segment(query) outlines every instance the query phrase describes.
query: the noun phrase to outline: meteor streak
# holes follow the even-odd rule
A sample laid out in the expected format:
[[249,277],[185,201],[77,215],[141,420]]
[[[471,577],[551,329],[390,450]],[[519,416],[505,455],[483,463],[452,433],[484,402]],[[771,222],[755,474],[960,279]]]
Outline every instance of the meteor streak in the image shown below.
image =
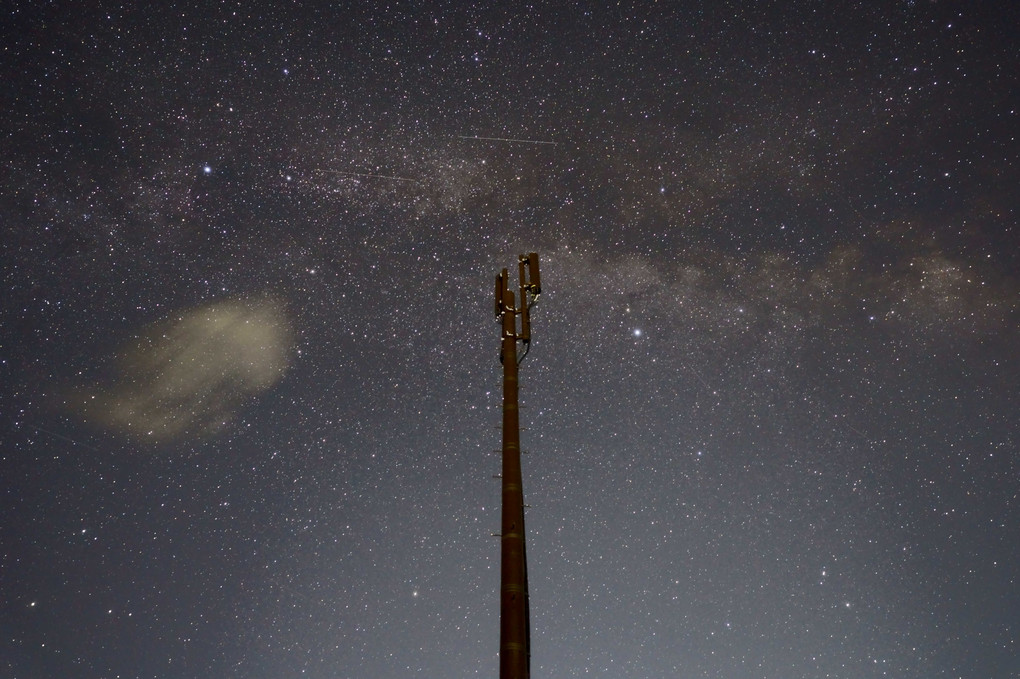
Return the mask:
[[314,170],[317,172],[334,174],[346,177],[358,177],[383,179],[402,182],[415,183],[420,183],[420,181],[416,179],[404,177],[388,175],[368,173],[363,173],[349,172],[334,170]]
[[482,141],[493,141],[513,143],[522,143],[542,145],[556,145],[556,142],[539,140],[535,140],[512,138],[487,137],[483,136],[464,136],[458,135],[459,140],[460,139]]
[[98,453],[100,450],[90,445],[61,434],[54,432],[34,424],[27,422],[25,424],[38,432],[43,433],[55,438],[74,445],[83,447]]

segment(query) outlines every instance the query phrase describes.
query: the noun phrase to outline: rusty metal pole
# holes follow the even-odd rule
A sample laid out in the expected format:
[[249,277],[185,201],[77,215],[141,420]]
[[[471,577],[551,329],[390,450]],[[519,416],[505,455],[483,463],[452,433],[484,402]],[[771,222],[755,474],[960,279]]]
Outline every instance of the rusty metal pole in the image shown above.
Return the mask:
[[[503,365],[502,474],[500,623],[500,679],[530,679],[530,627],[525,539],[518,401],[518,366],[517,341],[530,342],[529,294],[536,299],[540,290],[537,278],[537,254],[520,257],[520,308],[516,308],[515,294],[509,289],[507,269],[503,269],[496,282],[496,313],[500,316],[502,333],[500,358]],[[517,314],[522,316],[521,333],[517,328]],[[525,262],[529,267],[530,281],[525,280]]]

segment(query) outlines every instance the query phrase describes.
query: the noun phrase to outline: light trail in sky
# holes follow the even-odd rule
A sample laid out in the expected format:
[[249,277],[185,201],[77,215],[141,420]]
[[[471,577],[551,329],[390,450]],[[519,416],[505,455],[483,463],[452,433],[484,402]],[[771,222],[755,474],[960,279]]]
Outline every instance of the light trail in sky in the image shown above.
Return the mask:
[[372,178],[411,183],[421,183],[418,179],[389,175],[369,173],[362,173],[333,170],[315,170],[316,172],[333,174],[346,177],[357,178]]
[[541,145],[556,145],[556,142],[540,140],[535,140],[512,138],[489,137],[481,136],[464,136],[458,135],[459,139],[482,141],[492,141],[512,143],[521,143]]

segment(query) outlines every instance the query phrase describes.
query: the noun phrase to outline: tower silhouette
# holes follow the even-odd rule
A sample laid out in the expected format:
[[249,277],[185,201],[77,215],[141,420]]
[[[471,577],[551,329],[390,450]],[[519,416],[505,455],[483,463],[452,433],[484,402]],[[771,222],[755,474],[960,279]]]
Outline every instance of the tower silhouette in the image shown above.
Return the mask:
[[[537,252],[518,256],[519,278],[519,308],[509,284],[508,270],[504,268],[496,278],[495,295],[495,314],[501,325],[501,344],[500,359],[503,371],[501,549],[500,622],[500,679],[528,679],[530,675],[530,625],[521,462],[519,413],[518,408],[518,367],[530,348],[530,310],[541,292]],[[518,358],[517,345],[520,341],[525,352]]]

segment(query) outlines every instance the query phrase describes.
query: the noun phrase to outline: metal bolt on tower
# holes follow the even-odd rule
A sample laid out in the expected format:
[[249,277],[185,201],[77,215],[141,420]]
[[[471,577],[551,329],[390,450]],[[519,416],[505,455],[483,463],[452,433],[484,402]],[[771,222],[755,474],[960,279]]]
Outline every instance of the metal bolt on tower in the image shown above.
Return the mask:
[[[520,306],[516,306],[514,293],[509,287],[508,270],[504,268],[496,278],[495,295],[495,313],[502,327],[500,360],[503,366],[502,476],[500,619],[500,679],[530,679],[530,630],[520,444],[518,404],[518,366],[527,353],[530,341],[530,310],[541,292],[537,252],[519,256]],[[524,344],[524,352],[519,360],[517,353],[517,342]]]

